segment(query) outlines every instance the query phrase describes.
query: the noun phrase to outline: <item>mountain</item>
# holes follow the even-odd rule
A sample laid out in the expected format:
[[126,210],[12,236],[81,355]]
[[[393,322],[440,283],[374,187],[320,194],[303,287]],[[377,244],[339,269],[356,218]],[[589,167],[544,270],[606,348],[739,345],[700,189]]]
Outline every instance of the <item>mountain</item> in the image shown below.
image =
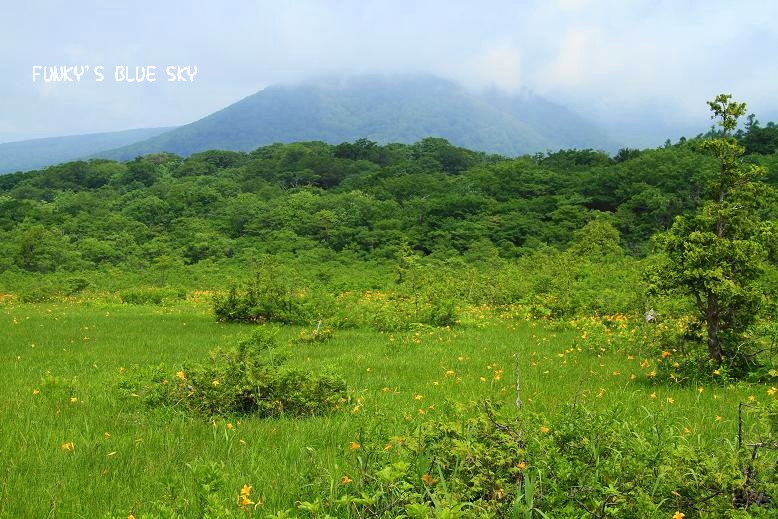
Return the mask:
[[364,76],[355,78],[318,80],[292,85],[271,86],[202,119],[130,145],[97,154],[102,157],[118,160],[127,160],[154,152],[167,151],[186,156],[195,152],[213,149],[249,151],[270,143],[319,140],[334,144],[364,138],[382,143],[395,142],[412,143],[429,136],[442,137],[459,146],[511,156],[567,148],[590,148],[614,151],[619,147],[601,128],[565,108],[530,93],[509,94],[491,90],[475,92],[451,81],[431,76]]
[[172,128],[155,128],[135,129],[123,131],[82,135],[46,138],[12,142],[0,143],[0,174],[18,171],[23,171],[42,168],[46,166],[91,156],[103,151],[112,149],[154,137],[173,129]]

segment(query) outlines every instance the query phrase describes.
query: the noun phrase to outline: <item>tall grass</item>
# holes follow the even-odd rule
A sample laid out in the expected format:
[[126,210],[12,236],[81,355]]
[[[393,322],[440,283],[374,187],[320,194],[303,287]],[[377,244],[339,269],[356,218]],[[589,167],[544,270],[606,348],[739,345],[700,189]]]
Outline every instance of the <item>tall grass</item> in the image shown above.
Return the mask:
[[523,411],[550,416],[563,411],[570,402],[617,414],[622,418],[649,428],[668,424],[693,443],[713,447],[736,442],[738,402],[768,399],[767,387],[749,385],[701,387],[654,386],[641,372],[639,356],[617,349],[596,353],[576,349],[576,331],[535,321],[505,321],[487,317],[455,329],[427,329],[392,334],[363,330],[342,330],[326,343],[299,344],[300,327],[280,328],[278,341],[289,346],[291,364],[314,370],[330,365],[346,378],[352,395],[347,408],[339,413],[315,418],[262,420],[250,417],[219,417],[211,421],[166,410],[148,410],[115,390],[118,372],[133,365],[165,364],[173,371],[187,361],[204,360],[210,349],[235,343],[251,326],[217,324],[205,306],[190,304],[166,307],[124,306],[116,304],[58,303],[32,305],[6,302],[0,306],[0,450],[0,517],[124,517],[154,512],[153,505],[161,503],[192,517],[200,507],[204,486],[216,473],[215,494],[224,507],[238,511],[237,500],[242,485],[253,485],[252,497],[264,499],[263,511],[292,508],[297,500],[317,497],[325,488],[333,488],[361,462],[359,444],[387,442],[391,436],[408,435],[422,421],[433,419],[455,402],[473,402],[486,399],[502,404],[503,419],[515,415],[515,380],[519,369]]

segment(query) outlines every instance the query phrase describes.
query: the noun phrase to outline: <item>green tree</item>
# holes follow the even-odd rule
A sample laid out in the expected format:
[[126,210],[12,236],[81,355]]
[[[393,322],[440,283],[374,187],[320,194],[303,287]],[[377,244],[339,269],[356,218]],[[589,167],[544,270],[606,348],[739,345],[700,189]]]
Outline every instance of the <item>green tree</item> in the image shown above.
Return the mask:
[[718,366],[727,358],[734,358],[736,346],[746,330],[758,319],[765,307],[766,297],[760,284],[760,276],[770,261],[776,260],[776,223],[769,219],[769,187],[763,183],[764,169],[741,161],[744,150],[731,135],[739,119],[745,112],[746,104],[733,102],[730,95],[721,94],[708,104],[721,131],[701,143],[701,148],[715,157],[719,165],[718,174],[712,179],[707,199],[700,210],[694,215],[677,217],[669,231],[659,236],[658,242],[665,252],[664,260],[650,273],[651,288],[656,293],[682,293],[692,297],[706,331],[708,357]]
[[572,255],[578,258],[586,258],[594,260],[600,260],[606,258],[617,258],[623,256],[624,252],[620,244],[621,239],[619,232],[610,222],[603,218],[595,218],[573,234],[573,240],[568,250]]

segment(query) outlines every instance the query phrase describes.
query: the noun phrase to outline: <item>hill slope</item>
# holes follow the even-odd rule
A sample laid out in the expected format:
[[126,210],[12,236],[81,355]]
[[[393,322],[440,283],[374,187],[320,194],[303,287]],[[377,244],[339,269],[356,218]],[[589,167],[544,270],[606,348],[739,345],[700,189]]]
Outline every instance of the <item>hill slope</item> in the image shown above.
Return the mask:
[[18,171],[37,169],[50,165],[78,159],[93,155],[103,151],[123,146],[150,138],[172,129],[168,128],[154,128],[136,129],[114,132],[37,139],[4,143],[0,143],[0,174]]
[[209,149],[221,149],[247,151],[272,143],[319,140],[330,143],[349,141],[364,137],[382,143],[395,142],[412,143],[428,136],[443,137],[457,145],[483,151],[512,155],[565,148],[591,148],[615,151],[618,147],[599,127],[563,107],[530,94],[509,95],[492,91],[474,93],[451,81],[429,76],[407,76],[387,77],[370,76],[341,80],[322,80],[289,86],[271,86],[200,120],[135,144],[98,155],[122,161],[153,152],[167,151],[185,155]]

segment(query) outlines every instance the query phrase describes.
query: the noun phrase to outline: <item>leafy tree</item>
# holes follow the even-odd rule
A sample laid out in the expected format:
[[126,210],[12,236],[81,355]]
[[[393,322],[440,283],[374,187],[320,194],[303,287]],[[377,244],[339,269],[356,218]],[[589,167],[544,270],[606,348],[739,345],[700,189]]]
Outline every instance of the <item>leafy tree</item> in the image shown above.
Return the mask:
[[762,181],[764,169],[741,161],[744,150],[731,135],[739,119],[746,112],[745,104],[733,102],[730,95],[721,94],[708,103],[721,131],[701,143],[701,148],[715,157],[719,165],[718,175],[712,180],[707,200],[697,214],[677,217],[669,231],[657,239],[667,256],[650,275],[652,290],[658,293],[680,293],[692,296],[706,331],[708,357],[717,365],[736,354],[735,348],[738,340],[764,310],[766,297],[758,281],[768,262],[775,259],[778,233],[775,222],[768,219],[769,188]]
[[603,218],[598,218],[589,222],[583,227],[574,233],[572,243],[568,251],[572,254],[580,258],[587,258],[596,260],[606,258],[614,258],[622,256],[624,252],[620,244],[620,235],[618,230],[608,221]]
[[123,259],[121,250],[116,243],[106,240],[102,240],[90,236],[79,241],[78,248],[81,253],[82,258],[96,265],[105,262],[114,264],[118,263]]
[[772,122],[767,123],[766,127],[761,127],[754,114],[749,114],[745,127],[745,131],[740,130],[736,135],[740,143],[744,146],[746,155],[756,153],[767,155],[773,154],[778,148],[778,127]]
[[40,224],[29,225],[25,224],[18,228],[17,232],[15,262],[21,268],[27,271],[41,273],[53,272],[59,268],[69,267],[74,254],[68,250],[67,244],[62,236]]
[[150,226],[166,224],[170,219],[170,207],[167,202],[154,195],[146,195],[145,193],[125,204],[121,210],[124,215],[128,217]]
[[333,148],[333,153],[334,157],[344,159],[370,161],[377,164],[385,164],[387,161],[386,152],[386,148],[380,146],[375,142],[364,138],[360,138],[352,143],[345,142],[338,145]]
[[628,147],[619,149],[617,154],[613,157],[613,161],[617,163],[625,162],[632,159],[637,157],[641,154],[641,150],[629,148]]

